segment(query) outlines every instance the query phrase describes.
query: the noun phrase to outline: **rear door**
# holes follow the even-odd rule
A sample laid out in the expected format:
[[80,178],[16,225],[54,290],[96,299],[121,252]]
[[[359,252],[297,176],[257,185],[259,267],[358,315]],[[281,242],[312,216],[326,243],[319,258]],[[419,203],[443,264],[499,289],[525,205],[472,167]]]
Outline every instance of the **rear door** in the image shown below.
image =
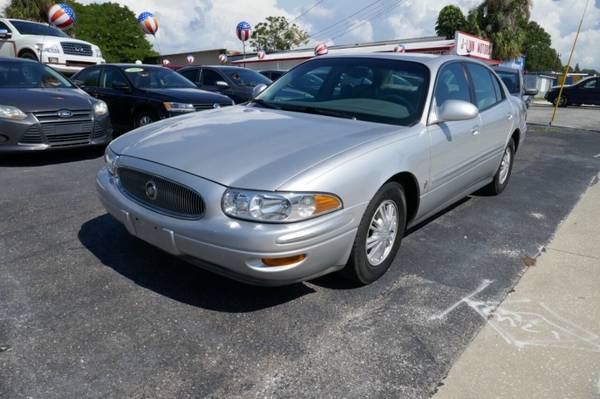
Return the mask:
[[579,85],[580,89],[578,91],[580,96],[579,100],[578,98],[571,99],[569,100],[577,104],[579,103],[586,104],[600,104],[600,83],[598,79],[590,79],[585,82]]
[[490,69],[482,65],[467,61],[466,66],[473,90],[474,105],[478,107],[480,113],[481,127],[478,134],[480,141],[480,150],[477,162],[480,177],[492,176],[495,172],[503,154],[507,139],[512,132],[514,122],[513,107],[502,89],[499,81]]
[[[480,122],[478,117],[470,120],[456,121],[451,121],[429,125],[428,129],[431,145],[430,191],[437,191],[436,198],[451,199],[462,193],[476,182],[477,178],[476,163],[480,153],[480,147],[478,133],[480,129]],[[461,62],[455,61],[446,64],[439,70],[434,90],[434,102],[433,107],[441,107],[445,101],[452,100],[473,101],[471,92],[465,70]]]

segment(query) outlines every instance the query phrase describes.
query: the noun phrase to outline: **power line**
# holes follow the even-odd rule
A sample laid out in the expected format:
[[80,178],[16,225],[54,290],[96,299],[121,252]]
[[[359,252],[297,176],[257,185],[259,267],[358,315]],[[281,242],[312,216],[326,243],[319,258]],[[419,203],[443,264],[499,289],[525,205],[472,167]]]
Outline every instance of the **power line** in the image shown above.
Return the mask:
[[371,3],[370,3],[366,6],[358,10],[352,14],[327,27],[309,35],[311,37],[316,38],[321,37],[320,35],[324,32],[328,31],[337,26],[343,23],[353,17],[357,15],[367,9],[379,3],[384,0],[376,0]]
[[317,2],[297,16],[292,20],[291,19],[290,24],[301,18],[305,15],[309,13],[309,12],[320,4],[324,2],[324,0],[318,0]]
[[336,35],[330,37],[329,40],[334,40],[345,35],[355,28],[367,22],[369,22],[383,15],[388,13],[402,5],[403,0],[398,0],[396,4],[390,7],[387,6],[377,12],[366,19],[361,20],[354,23]]

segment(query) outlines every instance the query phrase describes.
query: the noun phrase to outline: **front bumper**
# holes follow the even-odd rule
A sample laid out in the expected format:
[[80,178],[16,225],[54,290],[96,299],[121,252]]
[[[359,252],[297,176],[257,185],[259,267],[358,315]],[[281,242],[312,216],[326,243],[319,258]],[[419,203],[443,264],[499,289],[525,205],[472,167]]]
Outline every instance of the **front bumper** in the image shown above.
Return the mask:
[[98,57],[80,56],[64,54],[44,53],[42,57],[43,63],[64,74],[71,75],[76,73],[89,66],[106,63],[104,59]]
[[0,120],[0,152],[27,152],[69,148],[102,145],[108,144],[112,138],[113,130],[108,116],[90,119],[89,121],[81,122],[79,131],[77,129],[76,122],[68,125],[68,121],[61,123],[52,124],[52,129],[48,129],[50,124],[41,122],[32,114],[28,114],[27,119],[20,121]]
[[[122,192],[117,178],[111,176],[105,168],[99,170],[96,181],[99,198],[109,213],[122,223],[131,234],[165,251],[211,271],[251,284],[277,286],[308,280],[343,268],[349,257],[360,219],[364,210],[362,206],[345,209],[307,221],[287,224],[272,224],[248,222],[229,218],[221,210],[221,199],[226,187],[202,178],[147,161],[122,156],[118,163],[186,185],[201,194],[205,203],[205,213],[200,220],[183,220],[157,213],[133,201]],[[293,256],[305,255],[304,260],[289,266],[270,267],[263,264],[261,259]]]

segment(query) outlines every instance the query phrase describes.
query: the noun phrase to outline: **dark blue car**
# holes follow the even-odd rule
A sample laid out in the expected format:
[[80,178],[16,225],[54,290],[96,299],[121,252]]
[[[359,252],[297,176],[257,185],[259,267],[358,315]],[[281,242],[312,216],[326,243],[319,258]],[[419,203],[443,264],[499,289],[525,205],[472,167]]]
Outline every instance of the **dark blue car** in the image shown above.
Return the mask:
[[105,64],[86,68],[72,77],[73,81],[80,87],[91,95],[106,102],[109,108],[112,124],[117,132],[122,132],[166,118],[186,113],[224,106],[232,105],[233,101],[227,96],[198,89],[195,84],[179,74],[171,70],[160,66],[129,64]]

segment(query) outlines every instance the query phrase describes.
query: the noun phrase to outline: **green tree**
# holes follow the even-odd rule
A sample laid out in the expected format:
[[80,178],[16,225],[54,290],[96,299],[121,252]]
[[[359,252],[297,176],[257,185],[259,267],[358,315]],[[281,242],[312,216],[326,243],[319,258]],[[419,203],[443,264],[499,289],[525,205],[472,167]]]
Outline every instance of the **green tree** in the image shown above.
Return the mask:
[[261,22],[256,25],[251,36],[250,45],[256,50],[263,50],[267,52],[291,50],[292,48],[308,42],[309,35],[296,24],[291,24],[285,17],[281,16],[277,17],[273,16],[268,16],[265,22]]
[[480,5],[470,12],[467,21],[467,30],[471,33],[480,35],[488,39],[493,42],[493,56],[503,60],[515,58],[521,55],[521,49],[526,36],[521,28],[523,21],[528,21],[530,14],[531,0],[485,0]]
[[551,37],[540,25],[533,21],[521,24],[520,28],[524,33],[524,40],[522,46],[522,53],[525,57],[525,69],[528,71],[549,71],[553,70],[557,71],[563,69],[557,51],[551,47]]
[[49,0],[11,0],[4,10],[4,15],[8,18],[24,19],[41,22],[47,22],[47,10],[53,2]]
[[454,38],[456,30],[462,30],[466,27],[467,22],[462,12],[459,7],[452,5],[447,5],[440,10],[435,27],[437,35],[446,37],[448,39]]
[[73,1],[69,1],[77,16],[77,22],[73,29],[73,34],[79,39],[91,42],[100,47],[107,62],[132,62],[157,55],[139,27],[136,16],[128,7],[113,3],[92,3],[84,5]]
[[[65,1],[72,7],[77,17],[77,22],[68,33],[82,40],[88,41],[100,47],[107,62],[131,62],[157,55],[139,28],[135,14],[127,7],[114,3],[93,3],[86,5],[70,0]],[[4,10],[5,15],[10,18],[20,18],[43,22],[47,22],[47,9],[54,1],[34,0],[11,0],[10,4]]]

